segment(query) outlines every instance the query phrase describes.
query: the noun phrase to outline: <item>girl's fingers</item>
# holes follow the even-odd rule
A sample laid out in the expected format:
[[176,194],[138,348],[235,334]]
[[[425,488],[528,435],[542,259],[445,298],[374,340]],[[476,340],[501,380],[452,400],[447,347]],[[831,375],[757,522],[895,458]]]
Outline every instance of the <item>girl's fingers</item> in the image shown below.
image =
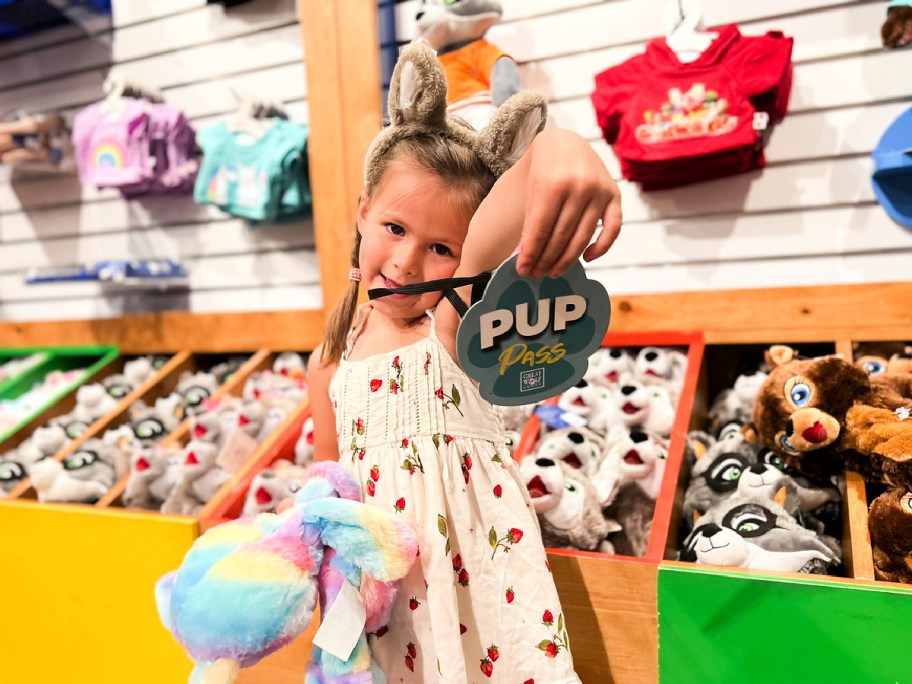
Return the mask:
[[597,223],[602,213],[598,205],[590,205],[583,213],[579,221],[579,227],[573,235],[560,256],[550,268],[549,273],[552,277],[556,277],[564,273],[579,257],[587,247],[596,229]]
[[530,209],[526,213],[522,230],[521,245],[519,256],[517,260],[517,272],[521,275],[529,275],[537,265],[550,237],[551,230],[558,218],[563,201],[553,193],[541,193],[545,196],[538,196]]
[[[534,279],[553,272],[555,264],[564,256],[575,235],[580,231],[586,231],[581,222],[586,206],[586,202],[580,203],[575,201],[565,200],[561,205],[560,213],[548,237],[544,248],[537,262],[533,267],[531,273]],[[595,222],[590,223],[589,231],[594,231]],[[588,242],[591,232],[585,238],[584,246]]]
[[620,233],[622,222],[622,215],[620,194],[616,192],[602,215],[603,226],[595,242],[588,247],[583,254],[584,261],[590,262],[605,254],[615,241]]

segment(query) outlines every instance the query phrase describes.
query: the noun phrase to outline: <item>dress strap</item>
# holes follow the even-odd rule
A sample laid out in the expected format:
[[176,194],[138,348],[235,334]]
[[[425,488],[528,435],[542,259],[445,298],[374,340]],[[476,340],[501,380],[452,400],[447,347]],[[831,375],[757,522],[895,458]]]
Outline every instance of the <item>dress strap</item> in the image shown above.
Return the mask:
[[343,359],[347,361],[352,348],[362,330],[368,315],[372,308],[371,303],[365,303],[358,307],[354,324],[347,337]]
[[439,342],[436,331],[436,320],[435,315],[433,309],[427,309],[426,312],[427,315],[430,319],[430,330],[429,335],[430,339],[434,340]]

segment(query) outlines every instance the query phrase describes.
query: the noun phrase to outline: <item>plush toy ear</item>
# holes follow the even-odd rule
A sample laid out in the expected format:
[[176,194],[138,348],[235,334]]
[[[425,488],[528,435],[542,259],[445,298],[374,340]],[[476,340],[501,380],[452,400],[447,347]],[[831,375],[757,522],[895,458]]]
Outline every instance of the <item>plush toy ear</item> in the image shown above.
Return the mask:
[[773,345],[765,353],[765,359],[767,364],[771,370],[779,366],[789,362],[797,357],[797,351],[786,345]]
[[498,169],[502,172],[512,166],[525,152],[531,144],[535,136],[544,128],[547,118],[547,106],[543,97],[536,93],[523,91],[513,95],[499,107],[489,123],[479,135],[479,145],[492,162],[491,166]]
[[758,430],[753,422],[748,422],[741,427],[741,432],[745,440],[749,443],[756,444],[760,443],[760,439]]
[[693,521],[694,527],[702,515],[702,514],[699,510],[694,510],[693,513]]
[[388,109],[392,127],[407,124],[420,124],[435,127],[443,127],[446,114],[446,104],[447,86],[443,69],[434,52],[424,40],[419,39],[406,46],[401,52],[391,80],[388,104]]
[[411,527],[374,507],[353,501],[335,498],[327,498],[310,502],[301,507],[301,520],[306,525],[314,525],[319,529],[323,544],[335,549],[338,555],[377,579],[384,581],[399,580],[407,574],[417,554],[418,547],[416,534]]
[[786,487],[782,486],[775,494],[772,499],[780,506],[784,507],[786,502],[787,494]]

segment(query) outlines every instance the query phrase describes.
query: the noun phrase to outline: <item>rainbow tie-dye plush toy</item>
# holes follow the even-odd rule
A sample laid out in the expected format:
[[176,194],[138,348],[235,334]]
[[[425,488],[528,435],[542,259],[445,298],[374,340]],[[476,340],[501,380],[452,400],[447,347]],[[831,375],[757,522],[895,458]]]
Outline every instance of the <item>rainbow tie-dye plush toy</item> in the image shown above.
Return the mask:
[[[180,568],[162,577],[156,587],[156,600],[162,621],[197,664],[190,678],[191,684],[230,684],[242,667],[248,667],[295,639],[309,624],[319,591],[323,616],[346,580],[359,589],[367,612],[366,631],[373,631],[386,623],[400,580],[407,574],[417,554],[417,537],[410,527],[386,513],[360,502],[359,485],[335,462],[320,462],[310,467],[294,505],[280,515],[266,513],[216,526],[198,539],[187,553]],[[306,677],[307,684],[384,684],[385,679],[370,657],[364,632],[346,661],[314,646]]]

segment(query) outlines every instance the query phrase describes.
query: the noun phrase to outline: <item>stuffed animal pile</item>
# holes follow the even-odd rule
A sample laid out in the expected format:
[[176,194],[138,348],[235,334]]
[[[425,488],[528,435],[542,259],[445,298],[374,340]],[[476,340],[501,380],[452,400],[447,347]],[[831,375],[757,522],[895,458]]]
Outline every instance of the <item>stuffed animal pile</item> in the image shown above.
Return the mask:
[[[877,577],[902,581],[912,579],[902,568],[906,561],[903,499],[912,483],[912,358],[911,349],[904,343],[856,344],[852,362],[833,355],[805,359],[789,346],[775,345],[765,353],[766,374],[739,378],[743,388],[756,387],[756,400],[748,413],[747,404],[732,400],[737,388],[719,399],[710,412],[711,426],[722,432],[717,441],[706,435],[691,435],[690,450],[695,460],[684,504],[682,527],[687,533],[692,515],[697,518],[684,543],[681,557],[702,562],[803,572],[834,572],[840,564],[838,507],[840,475],[846,468],[860,472],[869,482],[893,486],[871,505],[869,520]],[[733,541],[732,534],[741,538],[733,544],[742,550],[727,556],[716,550]],[[771,494],[777,504],[769,505]]]
[[834,356],[803,360],[791,347],[772,347],[767,355],[773,366],[770,383],[761,389],[762,404],[758,402],[752,426],[756,436],[800,469],[810,472],[828,472],[845,468],[859,472],[874,493],[883,490],[870,504],[868,524],[873,550],[875,577],[885,581],[912,582],[909,520],[912,483],[912,346],[905,343],[861,343],[853,348],[853,363]]
[[15,356],[0,364],[0,382],[16,377],[44,362],[49,357],[45,352],[39,352],[25,356]]
[[13,398],[0,399],[0,439],[5,438],[18,424],[50,403],[57,396],[67,391],[81,381],[85,374],[86,369],[72,369],[67,371],[57,370],[51,371],[40,381],[36,383],[27,391]]
[[668,445],[686,370],[686,355],[675,349],[647,347],[640,349],[602,348],[591,355],[586,377],[559,397],[556,405],[534,407],[544,426],[534,451],[524,457],[519,469],[538,515],[546,546],[572,548],[636,556],[645,556],[655,503],[662,482]]
[[[216,402],[208,398],[211,392],[199,374],[183,378],[174,397],[179,397],[185,408],[189,397],[205,396],[190,410],[190,439],[185,445],[159,446],[156,439],[134,441],[126,448],[129,456],[129,476],[122,500],[126,507],[158,510],[170,514],[195,515],[233,475],[233,465],[225,455],[237,449],[249,449],[248,457],[252,457],[256,446],[275,430],[288,414],[306,395],[305,362],[298,354],[284,353],[276,358],[272,369],[253,374],[244,385],[241,397],[226,397]],[[250,513],[271,510],[278,501],[267,503],[265,497],[279,494],[279,483],[294,492],[295,479],[290,472],[268,480],[259,496],[260,506],[248,508]],[[153,416],[148,416],[144,424],[143,434],[156,432]]]
[[233,682],[241,668],[250,666],[295,639],[308,626],[319,595],[321,619],[328,620],[339,597],[353,593],[361,596],[367,619],[350,653],[333,653],[315,646],[306,673],[306,682],[382,682],[386,681],[370,654],[366,634],[384,627],[401,580],[408,573],[418,553],[415,531],[386,512],[361,503],[358,484],[335,462],[322,462],[309,467],[294,505],[279,515],[266,513],[220,525],[201,536],[187,553],[180,568],[158,580],[155,596],[162,622],[196,663],[190,682]]
[[[84,432],[96,420],[104,416],[117,407],[121,399],[148,380],[167,361],[167,357],[157,356],[143,356],[127,361],[122,372],[104,377],[100,382],[81,386],[77,389],[75,406],[70,413],[51,419],[45,426],[38,428],[16,448],[0,454],[0,498],[30,476],[32,466],[42,460],[50,458]],[[78,455],[79,451],[64,462],[63,472],[78,474],[78,478],[93,478],[100,468],[104,472],[99,474],[99,482],[102,487],[109,478],[106,469],[101,466],[88,467],[87,458]],[[61,471],[55,466],[42,463],[40,481],[45,482],[55,479]],[[104,449],[99,463],[114,462],[114,457]],[[54,492],[65,492],[67,488],[54,485]],[[73,501],[93,500],[83,494]],[[97,485],[91,491],[99,490]]]

